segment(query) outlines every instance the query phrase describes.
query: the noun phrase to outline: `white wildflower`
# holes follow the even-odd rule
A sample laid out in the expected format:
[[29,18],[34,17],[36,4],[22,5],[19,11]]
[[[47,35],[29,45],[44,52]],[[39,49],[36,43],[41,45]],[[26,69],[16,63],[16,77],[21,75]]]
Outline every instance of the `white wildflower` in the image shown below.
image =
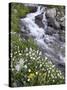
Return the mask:
[[28,72],[31,72],[31,69],[28,69]]
[[14,61],[14,57],[12,60]]
[[21,38],[19,36],[19,41],[21,41]]
[[14,12],[17,13],[17,9],[14,9]]
[[19,64],[22,65],[24,64],[24,60],[21,58],[20,57]]
[[12,58],[12,54],[11,52],[11,56]]
[[49,69],[51,70],[53,68],[50,67]]
[[14,68],[12,68],[12,71],[14,71]]
[[32,55],[30,58],[33,59]]
[[20,56],[23,54],[19,53]]
[[40,55],[39,57],[36,59],[40,59]]
[[37,50],[37,55],[39,52],[39,50]]
[[26,48],[26,51],[28,51],[28,48]]
[[19,45],[17,48],[19,49]]
[[35,60],[35,57],[33,57],[33,60]]
[[34,54],[36,53],[32,53],[32,56],[36,55]]
[[57,75],[60,76],[59,72]]
[[42,55],[42,52],[40,50],[39,55]]
[[51,74],[51,77],[54,78],[53,74]]
[[40,67],[42,67],[42,64],[40,64]]
[[27,81],[30,81],[30,79],[27,79]]
[[36,75],[38,75],[38,72],[36,72]]
[[14,53],[17,54],[17,52]]
[[28,53],[26,53],[26,56],[28,56]]
[[20,50],[18,50],[18,53],[20,53]]
[[27,65],[24,65],[24,68],[27,69]]
[[55,76],[55,79],[57,79],[57,76]]
[[50,73],[50,70],[48,70],[48,73]]
[[56,66],[54,65],[51,67],[54,68]]
[[48,59],[45,55],[45,60],[47,60]]
[[43,71],[46,69],[42,68]]
[[18,72],[20,69],[20,65],[18,63],[15,67],[15,68]]
[[30,48],[30,51],[32,51],[32,48]]
[[60,76],[62,74],[60,70],[59,72]]
[[55,82],[54,78],[53,81],[54,82]]
[[52,73],[53,72],[56,70],[52,69]]
[[31,54],[31,51],[29,51],[29,54]]
[[49,64],[52,64],[51,60],[50,62],[49,60]]

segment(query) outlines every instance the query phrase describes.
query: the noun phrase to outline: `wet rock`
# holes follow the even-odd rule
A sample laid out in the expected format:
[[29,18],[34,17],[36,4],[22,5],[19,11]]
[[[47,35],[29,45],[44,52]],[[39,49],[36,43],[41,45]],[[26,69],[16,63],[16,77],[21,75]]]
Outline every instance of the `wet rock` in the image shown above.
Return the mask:
[[50,27],[47,27],[47,29],[45,33],[49,35],[53,35],[54,34],[57,32],[54,28]]
[[60,23],[55,20],[57,19],[50,17],[48,18],[47,19],[48,26],[50,26],[56,29],[60,29]]
[[65,42],[65,30],[61,30],[60,28],[58,35],[59,33],[59,40],[63,42]]
[[35,23],[40,27],[44,28],[44,25],[42,21],[43,17],[43,14],[41,14],[35,17]]
[[65,17],[61,17],[60,21],[63,22],[65,19]]
[[56,29],[60,29],[60,23],[58,21],[57,22],[55,18],[54,20],[54,28]]
[[61,21],[60,24],[61,29],[65,29],[65,17],[63,17],[59,20]]

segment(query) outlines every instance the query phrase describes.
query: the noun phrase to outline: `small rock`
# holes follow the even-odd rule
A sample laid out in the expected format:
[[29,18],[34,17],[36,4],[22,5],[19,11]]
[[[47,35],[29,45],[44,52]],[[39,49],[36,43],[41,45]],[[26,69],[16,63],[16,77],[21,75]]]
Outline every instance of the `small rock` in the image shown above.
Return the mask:
[[50,27],[48,27],[46,31],[46,34],[51,35],[56,33],[56,30],[54,28]]

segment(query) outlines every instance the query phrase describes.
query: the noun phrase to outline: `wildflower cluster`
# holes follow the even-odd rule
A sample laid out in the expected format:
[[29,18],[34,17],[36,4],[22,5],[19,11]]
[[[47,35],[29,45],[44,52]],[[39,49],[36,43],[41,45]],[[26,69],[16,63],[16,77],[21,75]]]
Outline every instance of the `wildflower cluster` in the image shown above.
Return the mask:
[[11,52],[11,78],[12,86],[25,86],[40,85],[46,85],[59,84],[63,84],[64,82],[64,77],[60,70],[59,71],[48,58],[49,57],[43,56],[42,55],[42,51],[37,48],[37,47],[34,43],[32,39],[32,42],[30,38],[28,41],[24,41],[24,40],[20,38],[20,36],[16,34],[17,35],[12,35]]

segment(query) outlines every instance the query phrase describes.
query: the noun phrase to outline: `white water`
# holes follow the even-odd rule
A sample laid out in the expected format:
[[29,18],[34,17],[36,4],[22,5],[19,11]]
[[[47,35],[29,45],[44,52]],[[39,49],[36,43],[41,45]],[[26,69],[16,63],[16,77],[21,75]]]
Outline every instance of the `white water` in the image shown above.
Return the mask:
[[[52,36],[45,34],[45,30],[47,30],[47,20],[45,14],[45,9],[43,6],[41,9],[41,6],[38,6],[38,8],[36,12],[35,13],[31,13],[26,16],[26,18],[22,18],[21,21],[23,25],[24,25],[23,27],[22,25],[21,31],[24,31],[29,30],[30,33],[27,34],[30,36],[36,37],[34,39],[37,43],[43,50],[44,51],[44,55],[46,55],[47,56],[55,62],[59,63],[60,64],[64,64],[64,56],[63,56],[61,51],[60,48],[62,47],[63,49],[63,43],[62,43],[58,40],[57,39],[55,36]],[[42,21],[44,25],[44,28],[40,28],[35,22],[35,16],[37,16],[43,13],[43,17]],[[56,42],[57,47],[59,47],[59,51],[57,48],[56,50],[54,46],[56,45],[54,45]],[[25,25],[26,29],[24,29],[24,28]],[[58,34],[57,35],[58,37]]]

